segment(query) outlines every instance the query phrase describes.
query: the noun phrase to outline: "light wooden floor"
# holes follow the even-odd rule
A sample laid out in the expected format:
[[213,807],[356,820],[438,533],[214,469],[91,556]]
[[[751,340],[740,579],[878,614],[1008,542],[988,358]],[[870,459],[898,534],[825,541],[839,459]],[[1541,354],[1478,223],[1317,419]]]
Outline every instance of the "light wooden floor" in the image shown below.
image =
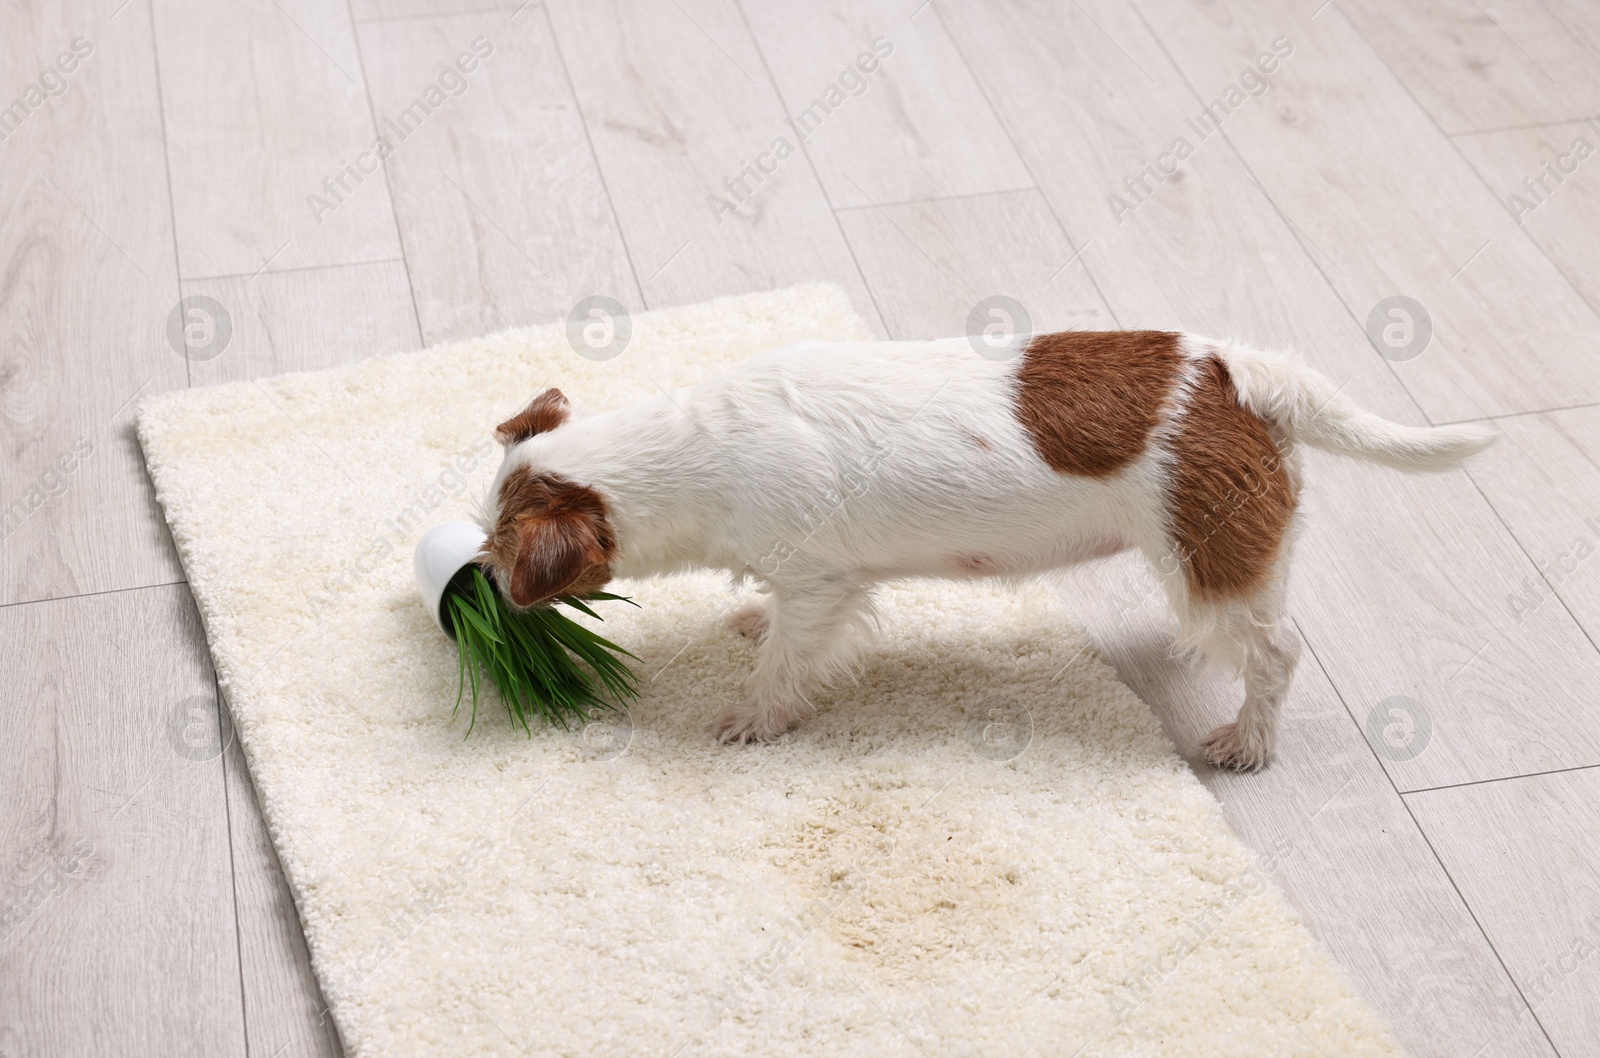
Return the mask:
[[[1417,1056],[1600,1055],[1600,347],[1600,10],[1589,0],[828,0],[800,7],[757,0],[349,0],[21,0],[0,8],[0,105],[16,96],[0,145],[0,644],[0,1055],[337,1054],[289,899],[217,696],[198,621],[130,432],[135,399],[165,389],[309,368],[565,316],[577,299],[605,293],[634,311],[821,278],[841,283],[884,336],[958,334],[980,298],[1016,297],[1036,328],[1176,327],[1297,349],[1365,405],[1408,423],[1493,418],[1506,440],[1467,471],[1425,479],[1316,458],[1292,603],[1306,649],[1276,765],[1258,777],[1199,772],[1249,843],[1278,852],[1274,877]],[[1170,626],[1134,568],[1113,563],[1071,575],[1063,591],[1187,756],[1240,692],[1169,660]],[[1431,343],[1411,360],[1381,357],[1366,334],[1373,306],[1394,294],[1416,298],[1432,321]],[[180,357],[165,335],[178,299],[205,295],[225,307],[233,334],[215,359]],[[433,84],[449,98],[401,141],[390,126]],[[1190,149],[1164,181],[1142,174],[1182,136]],[[490,53],[459,79],[443,69],[480,37]],[[889,54],[868,74],[846,70],[878,37]],[[364,153],[381,132],[395,149],[370,175]],[[1218,130],[1197,119],[1235,85]],[[40,75],[78,42],[62,80]],[[1265,81],[1245,71],[1277,44]],[[837,107],[801,116],[833,87]]]

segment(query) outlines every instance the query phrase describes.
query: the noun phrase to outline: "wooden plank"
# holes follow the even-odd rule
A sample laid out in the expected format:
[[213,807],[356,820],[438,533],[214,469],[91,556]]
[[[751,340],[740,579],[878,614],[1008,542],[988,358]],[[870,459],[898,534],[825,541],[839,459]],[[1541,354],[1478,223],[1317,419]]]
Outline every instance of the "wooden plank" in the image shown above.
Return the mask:
[[[137,397],[186,384],[186,363],[163,339],[164,323],[178,300],[160,115],[149,22],[144,8],[98,17],[88,7],[50,5],[0,11],[0,64],[22,109],[0,113],[0,233],[0,453],[0,603],[174,582],[182,577],[148,485],[131,426]],[[44,69],[56,87],[46,92],[39,81]]]
[[[1424,420],[1323,278],[1311,254],[1224,142],[1208,139],[1120,223],[1105,199],[1177,134],[1194,101],[1142,22],[1126,7],[1095,3],[1047,15],[1013,6],[986,4],[981,12],[963,0],[939,7],[1036,176],[1123,326],[1178,327],[1297,351],[1363,405],[1390,418],[1415,423]],[[1434,726],[1421,755],[1382,761],[1403,790],[1600,761],[1600,721],[1592,709],[1575,714],[1561,703],[1588,700],[1597,651],[1568,614],[1545,607],[1520,626],[1502,621],[1504,586],[1536,570],[1466,475],[1407,476],[1314,453],[1309,461],[1305,532],[1298,547],[1296,614],[1343,698],[1362,721],[1389,698],[1402,695],[1422,701]],[[1115,94],[1097,87],[1115,80]]]
[[1600,831],[1600,771],[1586,770],[1409,794],[1408,803],[1519,986],[1541,1028],[1566,1058],[1600,1052],[1600,919],[1600,891],[1592,882],[1600,873],[1600,853],[1593,841],[1573,839]]
[[304,0],[154,0],[179,261],[184,278],[254,274],[258,271],[396,258],[400,252],[383,170],[360,171],[375,134],[348,8]]
[[1059,591],[1066,606],[1090,628],[1097,646],[1131,688],[1151,706],[1182,753],[1220,802],[1230,823],[1271,868],[1268,874],[1352,978],[1358,991],[1386,1016],[1403,1046],[1416,1057],[1553,1055],[1517,990],[1311,652],[1306,651],[1284,711],[1277,756],[1264,772],[1246,776],[1210,768],[1197,751],[1200,741],[1216,724],[1229,718],[1243,696],[1239,681],[1201,671],[1169,650],[1175,626],[1154,580],[1135,559],[1120,556],[1060,576]]
[[[866,318],[875,322],[866,290],[816,178],[786,125],[784,112],[734,0],[686,0],[668,5],[646,0],[559,0],[546,5],[648,306],[668,305],[822,279],[840,283]],[[745,173],[787,133],[791,152],[770,175]]]
[[604,294],[635,310],[642,307],[624,247],[542,11],[536,4],[519,11],[362,23],[359,32],[380,130],[393,150],[387,164],[426,344],[565,317],[579,299]]
[[1583,116],[1593,116],[1600,108],[1600,71],[1594,63],[1600,56],[1600,10],[1586,0],[1544,0],[1539,6],[1557,25],[1557,32],[1553,34],[1564,42],[1577,44],[1585,56],[1577,60],[1574,79],[1585,88]]
[[216,690],[188,589],[168,586],[0,608],[0,641],[29,647],[0,654],[0,795],[8,809],[0,818],[0,867],[5,923],[0,932],[0,1022],[9,1030],[8,1054],[245,1054]]
[[1457,145],[1499,201],[1591,306],[1600,307],[1600,242],[1593,237],[1600,223],[1600,117],[1589,121],[1459,136]]
[[312,971],[300,918],[261,815],[255,790],[236,739],[231,741],[223,759],[232,854],[245,1029],[251,1054],[292,1058],[335,1058],[343,1053],[335,1026]]
[[1029,319],[1009,321],[1019,330],[1115,329],[1116,325],[1083,266],[1036,191],[1026,191],[956,199],[840,211],[840,221],[887,323],[889,335],[899,341],[969,333],[969,317],[981,300],[996,296],[1011,297],[1021,304]]
[[[1567,609],[1595,642],[1600,642],[1600,407],[1501,419],[1494,424],[1505,440],[1473,466],[1472,476],[1535,563],[1537,571],[1519,581],[1500,583],[1500,618],[1510,624],[1523,625],[1542,609]],[[1558,704],[1564,713],[1592,706],[1600,695],[1593,691]]]
[[[979,79],[1010,135],[1090,271],[1120,292],[1108,297],[1123,327],[1195,327],[1201,305],[1216,331],[1267,346],[1279,342],[1310,310],[1323,322],[1347,317],[1332,298],[1308,296],[1309,308],[1289,304],[1289,294],[1314,289],[1317,273],[1220,140],[1203,143],[1166,183],[1146,183],[1155,190],[1125,214],[1114,210],[1111,195],[1135,201],[1127,185],[1185,130],[1184,121],[1194,107],[1177,74],[1135,13],[1115,5],[1092,5],[1051,12],[1025,11],[1016,3],[977,8],[961,3],[934,8]],[[1257,248],[1239,261],[1236,248],[1248,242]],[[1002,62],[999,55],[1009,46],[1015,53]]]
[[748,4],[743,8],[786,106],[792,140],[803,140],[835,209],[1030,188],[1032,181],[942,27],[927,12],[896,0],[834,1],[800,8],[773,4]]
[[1402,790],[1496,778],[1595,762],[1595,726],[1574,719],[1573,705],[1595,701],[1596,649],[1566,610],[1550,605],[1516,622],[1505,608],[1507,587],[1537,576],[1537,568],[1461,471],[1437,478],[1407,478],[1316,454],[1310,461],[1305,534],[1298,548],[1297,573],[1309,590],[1298,594],[1298,616],[1323,653],[1324,662],[1359,720],[1366,722],[1384,711],[1388,699],[1399,696],[1417,701],[1433,727],[1414,750],[1385,756],[1384,764]]
[[1570,120],[1600,112],[1600,65],[1595,56],[1600,37],[1586,30],[1584,0],[1527,3],[1516,0],[1421,0],[1400,4],[1378,0],[1341,0],[1338,6],[1444,129],[1451,133]]
[[[1183,2],[1147,3],[1149,22],[1196,92],[1188,109],[1197,116],[1207,101],[1221,100],[1218,123],[1273,202],[1293,223],[1354,319],[1364,324],[1393,295],[1419,301],[1432,320],[1432,341],[1417,354],[1405,353],[1390,366],[1434,423],[1600,401],[1600,359],[1583,355],[1578,336],[1600,327],[1600,318],[1484,186],[1428,115],[1414,104],[1336,5],[1318,18],[1293,13],[1267,0],[1235,0],[1222,20]],[[1262,53],[1276,62],[1266,79],[1251,64]],[[1227,92],[1230,85],[1239,103],[1230,113]]]
[[191,372],[196,385],[332,367],[375,355],[417,348],[420,343],[404,264],[397,261],[219,279],[184,281],[184,296],[212,297],[227,313],[231,334],[227,347],[211,359],[192,364]]

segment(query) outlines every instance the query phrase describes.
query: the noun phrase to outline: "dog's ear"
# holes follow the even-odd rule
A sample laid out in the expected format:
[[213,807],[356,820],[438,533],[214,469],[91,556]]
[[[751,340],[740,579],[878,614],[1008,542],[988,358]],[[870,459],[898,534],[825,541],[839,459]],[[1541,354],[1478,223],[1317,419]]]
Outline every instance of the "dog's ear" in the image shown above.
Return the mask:
[[570,406],[566,397],[557,389],[551,388],[538,395],[521,412],[502,423],[495,430],[496,439],[504,446],[515,445],[539,433],[556,429],[570,418]]
[[558,508],[554,511],[526,516],[518,522],[519,545],[510,581],[510,597],[515,605],[525,608],[561,594],[591,570],[607,562],[607,530],[600,512],[584,508]]

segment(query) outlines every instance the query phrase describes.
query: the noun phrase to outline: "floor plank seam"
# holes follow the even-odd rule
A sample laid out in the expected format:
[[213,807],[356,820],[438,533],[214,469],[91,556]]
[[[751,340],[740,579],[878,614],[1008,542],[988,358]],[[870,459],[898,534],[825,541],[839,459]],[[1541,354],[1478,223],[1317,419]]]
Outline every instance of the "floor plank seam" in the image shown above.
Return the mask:
[[1368,747],[1375,765],[1388,781],[1396,798],[1405,809],[1416,831],[1422,838],[1439,869],[1452,888],[1461,907],[1465,910],[1520,1000],[1526,1012],[1533,1018],[1554,1054],[1561,1055],[1533,1006],[1528,1001],[1523,989],[1501,955],[1440,855],[1432,840],[1367,738],[1343,693],[1333,680],[1314,645],[1298,621],[1294,620],[1295,629],[1334,692],[1347,716],[1356,727],[1360,738]]
[[647,311],[651,306],[638,272],[626,232],[590,130],[588,115],[584,111],[554,19],[547,5],[540,0],[539,6],[542,11],[551,42],[559,60],[569,96],[583,132],[589,156],[606,199],[607,205],[634,282],[639,304]]
[[153,584],[134,585],[118,588],[105,589],[97,591],[51,596],[35,599],[24,599],[0,604],[0,610],[65,601],[71,601],[103,596],[142,591],[187,584],[187,579],[169,582],[161,582]]
[[270,269],[249,273],[235,273],[211,275],[189,276],[180,275],[180,281],[186,283],[221,281],[239,279],[253,280],[265,277],[370,266],[383,264],[406,263],[402,251],[402,256],[368,260],[325,263]]
[[1530,1003],[1522,985],[1511,971],[1481,922],[1477,913],[1461,891],[1460,887],[1440,856],[1431,838],[1423,827],[1403,795],[1399,795],[1399,799],[1451,886],[1504,972],[1528,1014],[1537,1026],[1554,1054],[1560,1058],[1561,1053],[1532,1003]]
[[1557,127],[1573,124],[1583,124],[1600,119],[1600,113],[1594,113],[1556,120],[1473,129],[1444,133],[1449,137],[1458,138],[1507,132]]
[[230,891],[232,901],[239,990],[240,1017],[246,1058],[251,1058],[252,1048],[249,1027],[248,994],[245,981],[244,948],[239,911],[238,888],[238,869],[228,777],[227,746],[222,740],[222,710],[226,708],[217,678],[213,671],[213,686],[216,702],[219,745],[223,747],[218,757],[222,774],[224,816],[227,824]]
[[1073,251],[1073,255],[1068,262],[1081,261],[1084,274],[1117,330],[1126,329],[1083,254],[1091,240],[1080,243],[1072,236],[1063,218],[1043,189],[1015,134],[995,103],[991,94],[966,51],[950,30],[938,8],[934,7],[932,12],[940,27],[941,32],[963,64],[984,102],[993,121],[1006,138],[1019,162],[1033,183],[1062,236]]
[[1535,571],[1573,623],[1595,651],[1596,657],[1600,659],[1600,646],[1583,622],[1549,580],[1544,569],[1529,551],[1515,531],[1478,482],[1469,468],[1463,468],[1463,472],[1520,552]]
[[933,196],[887,202],[870,202],[864,205],[848,205],[833,207],[838,211],[862,211],[876,208],[881,209],[920,205],[1031,193],[1040,193],[1037,186]]
[[1587,402],[1573,405],[1564,405],[1524,411],[1500,413],[1471,418],[1446,420],[1431,424],[1440,426],[1473,423],[1494,422],[1502,420],[1528,416],[1552,414],[1600,407],[1600,402]]
[[[1288,230],[1308,262],[1322,279],[1328,291],[1357,328],[1364,330],[1364,323],[1333,281],[1321,262],[1306,246],[1307,236],[1303,239],[1301,230],[1288,217],[1259,178],[1254,169],[1235,143],[1227,129],[1219,127],[1216,133],[1242,170]],[[1127,0],[1128,4],[1162,52],[1174,74],[1188,91],[1193,101],[1205,105],[1206,99],[1184,73],[1164,41],[1134,0]],[[1414,412],[1425,424],[1434,425],[1419,398],[1396,370],[1393,363],[1384,358],[1384,365],[1391,377],[1405,394]]]
[[[1368,49],[1389,74],[1393,82],[1402,90],[1456,154],[1459,159],[1484,189],[1496,208],[1505,208],[1493,187],[1463,150],[1459,142],[1442,128],[1436,115],[1424,105],[1411,88],[1355,22],[1342,9],[1339,14],[1344,18],[1354,34]],[[1600,326],[1600,310],[1577,285],[1573,278],[1551,254],[1547,248],[1523,224],[1517,224],[1518,229],[1529,244],[1533,246],[1563,279],[1582,304],[1589,310],[1597,326]]]
[[1415,795],[1476,786],[1512,782],[1524,779],[1530,779],[1600,769],[1599,763],[1527,773],[1521,773],[1459,783],[1405,790],[1400,792],[1402,797],[1409,797]]
[[[153,78],[156,89],[156,108],[161,127],[163,170],[168,197],[169,232],[172,243],[174,288],[180,300],[184,297],[181,261],[177,231],[175,197],[172,184],[172,170],[173,164],[167,125],[165,94],[161,76],[159,35],[157,31],[153,0],[147,0],[146,7],[150,33],[151,57]],[[192,364],[188,358],[184,356],[185,389],[193,385]]]
[[[425,332],[421,318],[405,237],[398,214],[393,181],[388,159],[381,160],[386,191],[390,204],[390,214],[406,277],[419,347],[427,347],[430,336]],[[365,66],[365,53],[353,8],[352,0],[346,0],[345,6],[357,60],[357,69],[361,77],[363,95],[366,100],[371,131],[376,135],[379,127],[371,91],[371,81]]]
[[[817,168],[806,141],[801,137],[798,148],[804,158],[843,243],[871,301],[884,335],[892,337],[877,297],[839,216],[839,209],[834,206],[831,195]],[[772,90],[786,121],[793,125],[793,116],[781,88],[777,82],[762,46],[744,10],[743,0],[734,1],[748,37],[757,54]]]

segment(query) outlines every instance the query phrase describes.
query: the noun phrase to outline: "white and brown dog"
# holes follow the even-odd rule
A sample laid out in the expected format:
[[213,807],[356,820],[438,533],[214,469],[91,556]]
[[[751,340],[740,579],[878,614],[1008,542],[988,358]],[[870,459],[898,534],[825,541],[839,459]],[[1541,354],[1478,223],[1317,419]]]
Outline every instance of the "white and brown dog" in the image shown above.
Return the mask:
[[729,616],[733,628],[761,641],[748,696],[722,713],[717,730],[723,741],[770,740],[792,727],[809,707],[808,695],[851,667],[857,630],[870,622],[874,584],[906,577],[1027,577],[1135,547],[1152,565],[1180,622],[1184,644],[1243,673],[1246,697],[1235,722],[1216,728],[1202,744],[1207,759],[1227,768],[1259,769],[1271,756],[1279,710],[1298,656],[1298,640],[1283,626],[1285,583],[1301,482],[1297,442],[1407,470],[1448,469],[1493,441],[1493,433],[1467,424],[1429,429],[1398,425],[1361,410],[1321,375],[1284,357],[1184,334],[1149,332],[1064,333],[1016,339],[1010,360],[978,355],[966,339],[898,343],[802,343],[760,355],[722,377],[620,410],[574,418],[562,393],[549,389],[496,431],[506,451],[484,511],[485,562],[503,592],[520,608],[599,587],[611,579],[710,567],[758,582],[766,598]]

